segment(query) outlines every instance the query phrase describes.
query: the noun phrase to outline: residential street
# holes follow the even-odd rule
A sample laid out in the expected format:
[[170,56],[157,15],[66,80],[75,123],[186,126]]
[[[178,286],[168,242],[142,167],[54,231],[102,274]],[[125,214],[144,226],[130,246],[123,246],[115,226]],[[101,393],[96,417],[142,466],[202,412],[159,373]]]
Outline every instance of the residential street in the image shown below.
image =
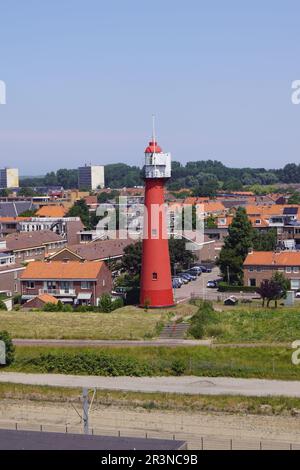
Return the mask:
[[252,379],[241,379],[217,377],[218,378],[189,376],[177,377],[117,377],[81,376],[50,374],[30,374],[10,372],[2,372],[0,375],[0,382],[5,383],[16,383],[36,385],[43,385],[67,387],[82,387],[117,390],[190,394],[217,395],[267,396],[277,396],[296,397],[300,398],[300,381],[287,381]]

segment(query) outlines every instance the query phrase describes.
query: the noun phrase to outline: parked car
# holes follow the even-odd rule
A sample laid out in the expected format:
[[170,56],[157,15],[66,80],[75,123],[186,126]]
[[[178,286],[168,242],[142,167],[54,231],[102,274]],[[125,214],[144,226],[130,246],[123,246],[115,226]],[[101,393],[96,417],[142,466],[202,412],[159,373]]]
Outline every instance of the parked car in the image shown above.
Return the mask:
[[211,273],[212,271],[212,269],[210,267],[202,265],[194,265],[192,269],[196,267],[196,268],[200,268],[203,273]]
[[172,279],[172,287],[175,288],[181,288],[181,284],[179,280],[180,279]]
[[181,277],[173,277],[172,280],[175,280],[180,283],[180,285],[184,284],[185,283]]
[[191,270],[187,271],[184,273],[187,274],[191,277],[191,281],[192,279],[193,281],[197,279],[197,274]]
[[204,266],[200,266],[202,270],[202,272],[207,273],[211,273],[212,271],[213,270],[209,267]]
[[199,276],[201,275],[202,271],[201,267],[199,266],[195,266],[191,268],[190,271],[194,272]]
[[299,291],[295,293],[295,296],[296,298],[300,298],[300,291]]
[[185,274],[187,273],[179,273],[178,276],[182,279],[185,284],[189,283],[191,281],[191,277],[187,275]]
[[218,288],[218,283],[216,281],[212,280],[211,280],[207,282],[207,288]]

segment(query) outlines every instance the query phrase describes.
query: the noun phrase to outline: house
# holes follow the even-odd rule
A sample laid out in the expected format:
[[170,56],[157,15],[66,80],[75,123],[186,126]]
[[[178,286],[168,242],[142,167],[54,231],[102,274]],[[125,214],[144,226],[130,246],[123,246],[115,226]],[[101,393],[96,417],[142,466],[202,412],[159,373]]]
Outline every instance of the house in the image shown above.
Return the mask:
[[60,300],[64,303],[68,303],[72,305],[97,305],[102,294],[111,292],[112,286],[112,282],[111,273],[105,263],[100,261],[53,261],[50,260],[46,261],[37,261],[29,263],[21,276],[21,283],[22,301],[30,300],[41,294],[49,294]]
[[296,290],[300,289],[300,252],[296,251],[285,251],[275,252],[269,251],[271,252],[253,252],[249,253],[245,260],[243,265],[244,277],[244,285],[249,286],[256,287],[260,286],[261,282],[265,280],[270,280],[276,272],[282,273],[285,277],[291,281],[291,289]]
[[50,230],[43,230],[45,231],[13,233],[9,235],[4,239],[5,247],[5,251],[14,255],[17,262],[30,261],[37,259],[41,259],[66,245],[66,238],[57,234]]
[[129,245],[135,243],[135,240],[129,239],[103,240],[95,241],[91,243],[83,244],[68,245],[57,252],[50,256],[50,259],[54,261],[62,261],[67,259],[71,261],[81,260],[94,261],[104,261],[121,259],[124,253],[124,249]]
[[24,304],[22,308],[23,310],[28,309],[37,309],[42,310],[46,304],[52,304],[57,305],[59,301],[57,298],[49,294],[41,294],[29,300]]
[[25,269],[25,267],[19,263],[14,262],[14,257],[9,256],[7,257],[0,252],[0,292],[8,292],[12,295],[16,295],[21,293],[21,287],[20,278],[22,273]]
[[[56,218],[52,217],[51,218],[45,217],[32,217],[32,218],[19,221],[19,230],[22,232],[34,232],[39,231],[50,230],[66,238],[68,244],[76,244],[78,241],[78,237],[77,233],[84,229],[84,227],[79,217],[60,217]],[[0,224],[1,227],[1,221]]]
[[0,217],[0,237],[4,237],[8,235],[9,234],[19,231],[21,221],[22,222],[31,220],[29,219],[31,218],[21,217]]
[[65,216],[67,212],[67,209],[62,205],[45,205],[39,208],[35,216],[40,217],[57,218],[61,218]]

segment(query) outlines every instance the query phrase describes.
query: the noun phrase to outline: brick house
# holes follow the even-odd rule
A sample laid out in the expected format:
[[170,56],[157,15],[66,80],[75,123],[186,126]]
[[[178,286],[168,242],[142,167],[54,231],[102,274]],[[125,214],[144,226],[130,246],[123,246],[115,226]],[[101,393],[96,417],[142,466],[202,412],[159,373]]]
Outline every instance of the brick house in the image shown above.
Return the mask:
[[245,260],[243,265],[244,277],[244,285],[256,287],[260,286],[261,282],[265,280],[270,280],[276,272],[282,273],[285,277],[291,281],[291,289],[296,290],[300,289],[300,252],[292,251],[282,251],[280,252],[253,252],[249,253]]
[[110,271],[104,262],[90,261],[69,261],[37,261],[29,263],[25,270],[21,276],[21,281],[22,301],[26,301],[42,294],[49,294],[65,303],[72,305],[97,305],[102,294],[111,292],[112,286],[112,280]]
[[44,257],[64,247],[67,242],[65,237],[57,234],[50,230],[43,230],[45,231],[13,233],[7,236],[3,241],[5,245],[4,249],[14,255],[17,262],[21,263],[25,261],[32,261],[38,259],[44,259]]

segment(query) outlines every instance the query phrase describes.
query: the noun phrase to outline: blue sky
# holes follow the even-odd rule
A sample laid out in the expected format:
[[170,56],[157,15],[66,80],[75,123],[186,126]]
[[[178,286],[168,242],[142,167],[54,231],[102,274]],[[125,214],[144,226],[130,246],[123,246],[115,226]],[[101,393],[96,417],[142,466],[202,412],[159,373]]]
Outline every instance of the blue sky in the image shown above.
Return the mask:
[[299,26],[300,4],[293,0],[281,1],[189,0],[153,0],[149,2],[133,0],[43,0],[0,0],[0,78],[7,84],[7,105],[0,105],[0,166],[18,166],[23,174],[40,174],[63,167],[73,168],[86,162],[105,164],[120,161],[139,165],[143,164],[143,151],[151,133],[151,114],[156,113],[158,140],[164,149],[172,152],[173,159],[182,162],[212,158],[232,166],[279,167],[291,161],[299,162],[300,107],[291,104],[291,82],[300,78],[299,51]]

